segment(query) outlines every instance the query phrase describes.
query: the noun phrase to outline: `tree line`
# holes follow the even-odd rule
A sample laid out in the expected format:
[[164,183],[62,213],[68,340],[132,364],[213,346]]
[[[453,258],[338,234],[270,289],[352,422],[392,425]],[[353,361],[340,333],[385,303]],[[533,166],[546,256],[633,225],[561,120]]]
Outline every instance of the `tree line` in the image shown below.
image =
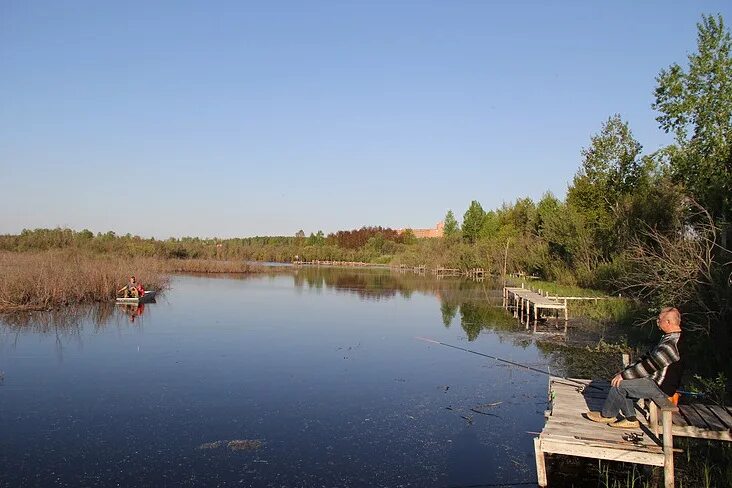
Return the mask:
[[486,212],[476,200],[469,205],[459,226],[452,211],[445,216],[446,239],[482,249],[495,272],[506,258],[506,269],[535,274],[545,279],[624,293],[654,307],[672,304],[683,308],[687,327],[705,331],[729,345],[732,272],[732,226],[732,40],[721,15],[705,15],[697,25],[697,45],[684,64],[675,63],[659,72],[651,106],[657,113],[658,129],[673,136],[673,143],[656,151],[644,154],[642,144],[635,138],[627,121],[618,114],[609,117],[581,152],[581,163],[563,201],[547,192],[537,203],[525,197]]
[[21,234],[0,236],[0,250],[27,251],[74,247],[92,252],[167,258],[242,259],[265,261],[292,261],[296,255],[303,259],[340,260],[463,268],[482,267],[495,273],[522,272],[561,283],[624,293],[657,307],[669,303],[686,306],[695,327],[728,336],[727,328],[718,326],[730,317],[732,258],[728,250],[732,235],[732,42],[721,15],[708,15],[697,24],[697,47],[684,62],[660,69],[650,106],[656,111],[659,130],[672,135],[674,143],[648,154],[620,114],[609,115],[581,153],[581,162],[563,200],[548,192],[537,201],[525,197],[486,212],[478,201],[472,201],[459,222],[451,210],[444,217],[444,239],[416,239],[411,231],[400,232],[385,227],[366,227],[327,234],[320,231],[306,236],[302,230],[293,236],[210,239],[191,237],[158,240],[129,235],[60,229],[24,230]]

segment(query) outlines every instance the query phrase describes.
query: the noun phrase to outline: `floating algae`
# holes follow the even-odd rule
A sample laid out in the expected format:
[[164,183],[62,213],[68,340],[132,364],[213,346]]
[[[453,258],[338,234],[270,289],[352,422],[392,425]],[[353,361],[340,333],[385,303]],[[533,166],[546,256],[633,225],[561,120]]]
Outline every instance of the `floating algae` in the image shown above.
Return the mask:
[[199,449],[213,449],[221,447],[224,443],[226,441],[219,441],[209,442],[201,444],[198,448]]
[[228,442],[227,447],[234,451],[253,450],[257,450],[262,446],[262,442],[257,439],[252,440],[232,440]]
[[259,449],[262,445],[262,441],[258,439],[241,439],[239,440],[220,440],[201,444],[198,448],[199,450],[216,449],[225,446],[234,451],[250,451]]

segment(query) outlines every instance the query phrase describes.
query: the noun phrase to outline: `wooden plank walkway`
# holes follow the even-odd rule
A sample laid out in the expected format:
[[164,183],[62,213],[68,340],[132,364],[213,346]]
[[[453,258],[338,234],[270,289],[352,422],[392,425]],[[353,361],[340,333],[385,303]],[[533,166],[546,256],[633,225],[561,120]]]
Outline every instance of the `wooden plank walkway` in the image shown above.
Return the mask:
[[529,289],[521,287],[503,287],[503,306],[507,309],[512,308],[514,312],[514,316],[520,319],[522,324],[526,320],[527,326],[531,318],[533,310],[534,321],[538,321],[541,311],[546,309],[551,310],[564,311],[564,321],[568,320],[567,301],[544,296]]
[[547,412],[546,424],[539,436],[534,440],[536,459],[538,484],[543,487],[547,485],[547,480],[544,455],[550,453],[659,466],[664,466],[666,457],[664,452],[663,445],[645,423],[641,429],[644,433],[643,441],[636,443],[624,440],[623,435],[630,431],[617,429],[604,424],[591,422],[581,415],[589,410],[600,410],[609,390],[609,383],[586,380],[568,380],[551,376],[549,384],[551,410]]
[[700,438],[732,442],[732,417],[730,407],[725,407],[716,405],[696,404],[686,405],[678,405],[679,412],[673,414],[673,425],[672,432],[674,436]]
[[[549,388],[551,407],[546,413],[546,423],[540,435],[534,439],[538,482],[539,486],[547,486],[547,476],[544,459],[544,454],[558,454],[651,465],[664,467],[665,487],[674,487],[673,456],[673,437],[677,436],[732,441],[732,408],[719,406],[695,404],[673,407],[669,402],[663,406],[663,413],[659,416],[659,407],[651,402],[646,412],[640,411],[638,418],[641,422],[640,428],[631,430],[617,429],[604,424],[591,422],[581,415],[589,410],[601,410],[609,389],[609,382],[603,381],[550,377]],[[628,432],[643,432],[643,439],[639,442],[631,442],[622,438]]]

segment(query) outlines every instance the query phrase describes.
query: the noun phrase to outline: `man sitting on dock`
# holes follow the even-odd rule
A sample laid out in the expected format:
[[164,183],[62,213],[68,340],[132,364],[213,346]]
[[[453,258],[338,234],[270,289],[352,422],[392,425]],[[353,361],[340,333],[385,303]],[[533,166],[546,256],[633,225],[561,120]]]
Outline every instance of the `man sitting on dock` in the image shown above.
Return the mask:
[[124,291],[124,298],[138,298],[141,296],[140,291],[142,288],[142,286],[136,282],[135,276],[131,276],[127,285],[126,285],[116,292],[118,294]]
[[[624,428],[639,428],[639,423],[635,415],[634,399],[664,400],[669,397],[673,396],[680,383],[682,366],[678,345],[681,334],[681,318],[679,310],[670,306],[661,310],[657,320],[657,325],[665,333],[660,341],[652,351],[645,355],[612,378],[610,391],[601,412],[593,411],[587,412],[586,417],[595,422],[606,423],[613,427]],[[624,416],[621,420],[616,419],[619,412]]]

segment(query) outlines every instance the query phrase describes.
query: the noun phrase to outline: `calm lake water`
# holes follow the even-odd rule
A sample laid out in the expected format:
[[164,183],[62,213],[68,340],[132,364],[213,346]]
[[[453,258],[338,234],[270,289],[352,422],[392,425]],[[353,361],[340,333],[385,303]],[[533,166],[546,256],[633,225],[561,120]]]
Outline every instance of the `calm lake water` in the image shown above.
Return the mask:
[[366,271],[302,269],[274,275],[247,277],[174,277],[171,290],[142,311],[111,306],[78,311],[75,317],[6,318],[0,325],[0,431],[0,486],[181,486],[346,487],[379,486],[442,487],[481,484],[536,483],[531,432],[542,428],[547,392],[547,377],[415,338],[427,337],[545,369],[550,361],[533,337],[500,308],[500,291],[489,284]]

